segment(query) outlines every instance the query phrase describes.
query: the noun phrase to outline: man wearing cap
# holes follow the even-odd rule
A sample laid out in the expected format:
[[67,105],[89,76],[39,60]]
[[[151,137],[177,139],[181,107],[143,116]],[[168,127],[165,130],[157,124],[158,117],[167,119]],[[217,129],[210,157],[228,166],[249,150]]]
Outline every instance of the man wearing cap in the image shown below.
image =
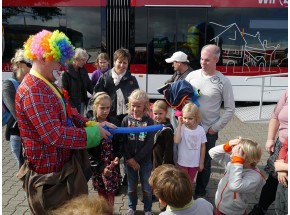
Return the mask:
[[175,82],[179,80],[184,80],[189,73],[194,70],[188,65],[189,62],[186,54],[180,51],[178,51],[171,55],[173,56],[164,60],[168,63],[172,63],[172,67],[173,67],[175,72],[171,78],[165,82],[165,84]]
[[[208,152],[212,147],[214,147],[218,138],[218,132],[226,126],[233,116],[235,108],[235,102],[233,94],[232,86],[229,79],[222,74],[221,72],[216,70],[216,64],[218,63],[220,55],[220,48],[214,44],[204,45],[201,51],[201,57],[200,59],[201,69],[193,71],[184,79],[189,82],[194,87],[200,90],[200,97],[198,100],[200,104],[200,111],[202,116],[202,120],[201,124],[207,134],[206,151],[206,155],[204,163],[204,170],[198,173],[196,181],[195,196],[198,197],[205,197],[206,193],[206,187],[209,181],[211,170],[211,159]],[[222,102],[224,102],[224,113],[220,116],[220,110]]]
[[[172,66],[175,72],[171,78],[164,83],[166,84],[175,82],[179,80],[184,80],[191,71],[193,71],[193,69],[189,66],[189,62],[187,58],[188,57],[185,53],[181,51],[177,51],[169,58],[168,58],[164,60],[168,63],[172,63]],[[175,109],[172,109],[172,110],[170,113],[171,122],[174,128],[174,130],[177,126],[177,120],[175,117]],[[177,163],[178,144],[174,144],[174,162]]]
[[78,113],[76,109],[70,107],[67,96],[67,92],[62,92],[54,83],[59,77],[59,72],[61,65],[70,61],[74,54],[74,48],[69,40],[64,33],[57,31],[52,32],[43,30],[35,35],[30,36],[24,45],[24,56],[28,59],[32,61],[32,67],[29,73],[25,77],[18,88],[15,100],[16,115],[18,120],[18,124],[25,154],[25,162],[18,172],[17,177],[23,181],[23,187],[26,192],[29,206],[32,214],[47,214],[47,210],[57,207],[65,201],[81,194],[88,194],[87,182],[90,177],[90,165],[87,153],[86,148],[94,147],[100,144],[101,138],[106,138],[111,134],[102,128],[102,126],[116,127],[110,123],[96,124],[88,120]]

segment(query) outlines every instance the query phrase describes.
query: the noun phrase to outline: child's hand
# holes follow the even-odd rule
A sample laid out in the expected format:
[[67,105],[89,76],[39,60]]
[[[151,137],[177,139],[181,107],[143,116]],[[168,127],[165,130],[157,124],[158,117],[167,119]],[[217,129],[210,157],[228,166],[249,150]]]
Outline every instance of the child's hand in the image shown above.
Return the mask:
[[106,167],[110,170],[113,170],[114,169],[117,164],[118,166],[119,161],[119,158],[117,157],[112,161],[111,161],[110,165]]
[[132,158],[126,161],[128,165],[136,171],[140,169],[140,164],[139,166],[138,162],[136,162],[134,158]]
[[183,123],[183,118],[184,117],[180,116],[178,118],[178,125],[182,125]]
[[238,143],[239,145],[240,139],[241,138],[236,138],[238,139],[234,139],[229,141],[229,145],[232,147],[237,145]]
[[232,150],[232,155],[235,156],[245,159],[245,154],[242,149],[240,145],[235,145]]
[[111,170],[107,167],[105,167],[103,173],[104,176],[107,177],[111,175]]
[[202,172],[204,168],[204,163],[203,162],[199,164],[199,167],[198,172]]
[[119,164],[119,159],[120,158],[116,157],[115,158],[112,162],[115,166]]
[[105,121],[101,123],[98,123],[103,127],[107,126],[108,127],[114,129],[118,127],[114,124],[107,121]]
[[282,159],[280,160],[276,160],[276,162],[274,162],[274,164],[275,170],[276,172],[281,171],[282,167],[284,163],[284,160]]
[[279,183],[280,183],[286,187],[288,187],[288,177],[287,172],[278,172],[278,179]]

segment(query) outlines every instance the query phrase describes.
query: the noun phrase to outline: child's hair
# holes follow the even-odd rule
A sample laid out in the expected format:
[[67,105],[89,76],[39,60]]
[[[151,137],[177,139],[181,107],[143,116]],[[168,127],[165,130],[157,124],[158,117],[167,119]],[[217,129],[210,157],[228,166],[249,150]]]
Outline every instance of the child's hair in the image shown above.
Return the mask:
[[155,109],[153,108],[161,109],[167,112],[168,111],[168,107],[167,103],[163,100],[156,100],[154,103],[152,108]]
[[259,162],[261,158],[262,154],[262,152],[261,145],[249,139],[245,138],[241,138],[239,143],[246,156],[244,165],[250,165],[251,167],[255,167]]
[[185,113],[189,113],[194,119],[197,125],[198,124],[201,122],[201,114],[199,109],[195,104],[191,103],[187,103],[182,109],[182,113],[184,114]]
[[150,110],[149,101],[148,95],[147,95],[145,91],[140,89],[137,89],[133,91],[128,98],[128,114],[132,114],[133,111],[131,106],[132,102],[138,100],[136,101],[141,101],[141,100],[145,101],[145,104],[144,113],[148,114]]
[[96,59],[95,64],[94,64],[97,69],[101,68],[99,67],[99,63],[100,59],[104,59],[109,62],[109,66],[110,64],[110,59],[107,53],[102,53],[98,54],[98,55]]
[[97,113],[96,111],[97,107],[100,103],[102,100],[107,99],[110,101],[111,104],[111,99],[109,95],[107,93],[103,92],[100,92],[96,93],[93,97],[93,112],[95,117]]
[[150,186],[151,186],[156,197],[160,199],[170,206],[178,208],[182,208],[192,200],[192,185],[189,178],[188,174],[183,170],[171,164],[164,164],[157,167],[151,174],[149,181]]
[[72,199],[68,201],[58,208],[54,210],[49,211],[48,214],[51,215],[84,215],[82,214],[91,215],[108,215],[113,213],[113,206],[108,203],[103,197],[98,196],[94,194],[90,194],[92,195],[81,195]]

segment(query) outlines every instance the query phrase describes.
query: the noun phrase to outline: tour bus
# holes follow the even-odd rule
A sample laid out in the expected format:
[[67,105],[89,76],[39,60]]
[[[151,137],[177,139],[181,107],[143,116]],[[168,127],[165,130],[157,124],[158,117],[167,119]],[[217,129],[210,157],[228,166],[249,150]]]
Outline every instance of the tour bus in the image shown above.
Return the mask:
[[3,79],[11,75],[11,67],[10,60],[13,56],[16,49],[21,48],[30,35],[45,29],[52,31],[58,29],[66,34],[70,39],[75,47],[81,47],[87,50],[90,56],[86,66],[91,74],[94,70],[94,64],[97,54],[101,52],[107,52],[112,60],[114,51],[121,47],[128,48],[132,56],[130,70],[136,77],[141,88],[145,90],[151,98],[163,98],[156,89],[162,86],[174,73],[172,65],[165,62],[175,51],[182,51],[187,54],[190,66],[194,69],[200,69],[200,50],[206,44],[217,44],[221,50],[221,54],[217,69],[229,78],[232,84],[236,101],[259,101],[261,93],[262,77],[266,77],[264,81],[266,92],[264,96],[264,101],[277,101],[282,92],[288,85],[288,0],[246,0],[240,1],[224,0],[220,1],[214,0],[169,0],[165,1],[159,0],[53,0],[46,1],[30,0],[2,0],[2,74]]

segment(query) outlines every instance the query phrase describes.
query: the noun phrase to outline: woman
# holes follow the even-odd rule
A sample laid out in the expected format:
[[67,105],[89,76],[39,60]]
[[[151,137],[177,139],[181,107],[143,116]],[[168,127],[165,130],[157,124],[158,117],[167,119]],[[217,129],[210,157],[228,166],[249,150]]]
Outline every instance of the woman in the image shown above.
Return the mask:
[[139,88],[138,82],[135,77],[131,75],[130,71],[128,70],[128,66],[130,62],[131,57],[129,51],[123,48],[121,48],[114,52],[113,58],[114,62],[114,67],[103,75],[100,78],[98,82],[94,88],[94,93],[105,91],[112,99],[112,105],[110,115],[112,116],[116,116],[121,123],[125,115],[127,115],[127,109],[126,105],[128,102],[128,98],[132,91]]
[[[15,104],[15,100],[16,90],[11,80],[7,79],[7,80],[3,81],[3,101],[5,105],[13,116],[8,122],[6,127],[5,136],[6,140],[10,141],[11,149],[12,153],[14,156],[20,168],[23,162],[23,159],[21,153],[21,141],[20,134],[16,117]],[[24,58],[24,50],[20,49],[16,51],[15,56],[11,59],[12,69],[12,78],[16,80],[17,82],[21,83],[25,75],[30,71],[31,65],[28,60]]]
[[[265,185],[264,185],[260,195],[259,204],[255,205],[253,209],[248,215],[261,215],[266,214],[268,208],[274,201],[276,196],[276,192],[278,184],[277,173],[275,172],[274,163],[278,158],[279,153],[282,146],[282,144],[285,140],[288,134],[288,88],[279,100],[272,114],[271,120],[270,120],[268,128],[268,135],[266,145],[265,147],[267,152],[270,154],[270,158],[268,160],[266,165],[265,170],[269,175]],[[276,141],[274,140],[278,132],[278,137]]]
[[73,59],[73,63],[68,66],[68,71],[63,73],[62,78],[62,85],[65,90],[67,90],[70,98],[70,102],[73,107],[77,108],[78,112],[82,115],[84,115],[85,109],[88,103],[88,98],[87,93],[88,91],[91,95],[93,92],[93,86],[88,74],[88,73],[84,66],[86,63],[89,57],[85,49],[77,48],[75,50],[75,54]]

